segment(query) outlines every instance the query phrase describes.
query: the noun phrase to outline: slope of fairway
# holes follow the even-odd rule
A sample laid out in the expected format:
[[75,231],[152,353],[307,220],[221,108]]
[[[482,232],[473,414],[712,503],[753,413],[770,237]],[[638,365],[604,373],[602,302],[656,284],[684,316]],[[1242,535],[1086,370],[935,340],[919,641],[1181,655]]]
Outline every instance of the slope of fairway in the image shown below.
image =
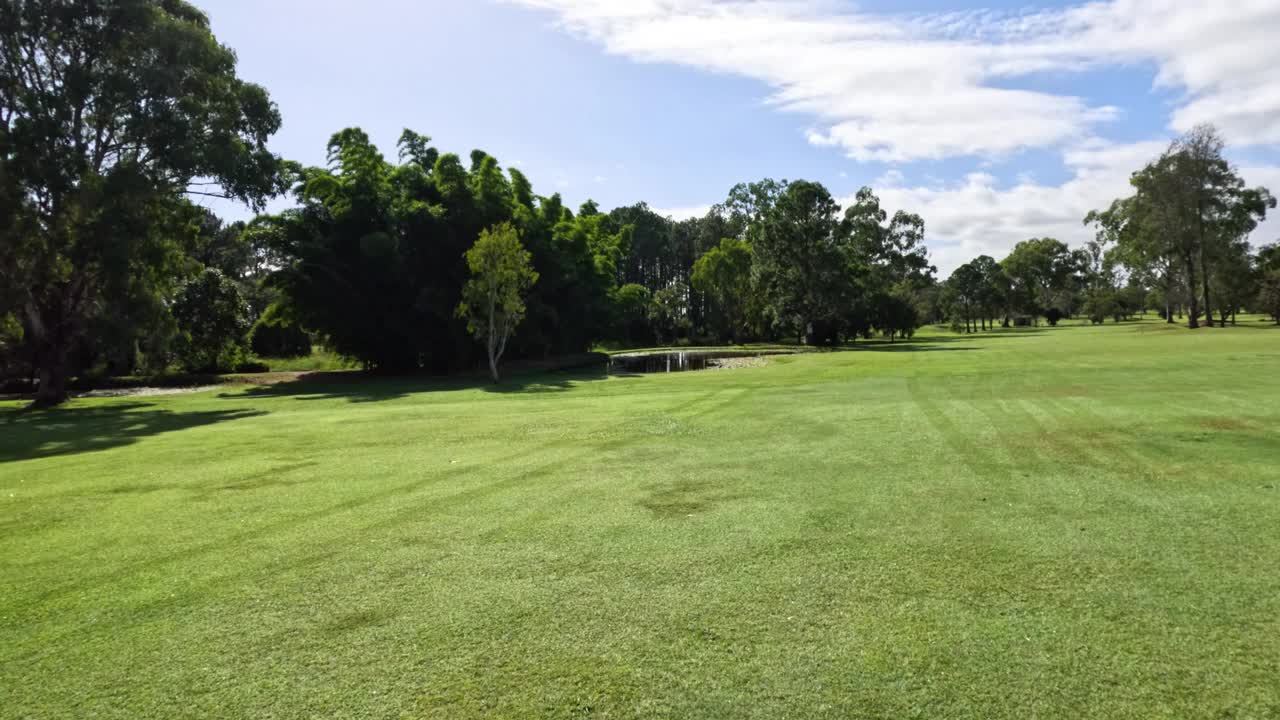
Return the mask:
[[499,388],[410,381],[288,385],[171,396],[78,401],[50,413],[21,413],[9,402],[0,417],[0,718],[261,717],[491,717],[1280,718],[1280,331],[1251,326],[1193,332],[1156,323],[1030,330],[975,336],[928,335],[912,343],[775,358],[765,367],[624,378],[555,374],[513,379]]

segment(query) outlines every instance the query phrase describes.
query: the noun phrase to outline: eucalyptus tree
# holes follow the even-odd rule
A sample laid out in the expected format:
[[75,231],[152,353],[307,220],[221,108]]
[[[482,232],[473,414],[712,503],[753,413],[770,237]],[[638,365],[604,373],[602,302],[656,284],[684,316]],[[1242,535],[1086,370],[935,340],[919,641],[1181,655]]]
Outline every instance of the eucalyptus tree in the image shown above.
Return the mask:
[[280,115],[264,89],[237,77],[235,54],[213,38],[206,15],[182,0],[123,0],[74,4],[63,0],[1,0],[0,9],[0,202],[5,206],[0,231],[0,285],[15,289],[8,301],[19,313],[35,347],[40,379],[36,403],[47,406],[64,400],[70,351],[105,298],[169,282],[182,240],[194,234],[189,195],[219,195],[257,206],[286,187],[287,164],[267,149],[267,140],[280,127]]
[[1273,318],[1276,324],[1280,326],[1280,272],[1272,272],[1264,276],[1260,284],[1260,289],[1257,302],[1260,310]]
[[1129,262],[1159,264],[1166,279],[1166,296],[1173,294],[1172,273],[1177,272],[1187,293],[1189,327],[1198,327],[1201,315],[1212,325],[1214,263],[1231,261],[1233,245],[1245,239],[1277,201],[1262,187],[1248,188],[1236,170],[1223,156],[1224,141],[1212,126],[1201,125],[1173,142],[1161,156],[1131,176],[1134,195],[1115,201],[1105,213],[1091,213],[1085,222],[1095,222],[1115,236]]
[[987,284],[984,270],[976,260],[957,267],[944,284],[942,300],[949,312],[953,328],[969,333],[979,330],[978,320],[981,316],[984,291]]
[[516,229],[509,223],[503,223],[493,228],[483,230],[473,247],[466,252],[466,260],[471,276],[464,286],[457,314],[467,321],[468,331],[485,346],[489,369],[495,384],[500,379],[498,367],[510,339],[525,315],[524,295],[538,279],[538,274],[532,267],[530,254],[521,243]]
[[853,304],[854,312],[866,312],[866,318],[853,318],[853,324],[879,330],[892,338],[897,334],[910,335],[916,327],[906,327],[915,322],[918,292],[933,283],[936,269],[930,265],[924,241],[925,224],[919,215],[899,210],[890,218],[871,189],[863,186],[857,193],[853,204],[845,210],[842,225],[842,234],[846,239],[847,265],[856,282],[856,298]]
[[974,298],[981,316],[981,324],[985,329],[988,324],[994,328],[996,316],[1004,314],[1008,296],[1009,280],[1002,267],[990,256],[980,255],[970,263],[975,274]]

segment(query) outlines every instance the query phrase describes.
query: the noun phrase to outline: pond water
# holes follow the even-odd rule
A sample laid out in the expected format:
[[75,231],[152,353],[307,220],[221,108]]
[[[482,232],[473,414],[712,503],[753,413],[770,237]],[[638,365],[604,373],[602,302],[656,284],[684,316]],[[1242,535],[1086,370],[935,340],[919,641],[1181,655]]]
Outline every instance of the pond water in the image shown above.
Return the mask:
[[691,371],[750,364],[752,360],[760,360],[765,353],[760,353],[725,351],[673,351],[667,352],[614,355],[610,360],[609,367],[610,372],[629,373],[661,373]]

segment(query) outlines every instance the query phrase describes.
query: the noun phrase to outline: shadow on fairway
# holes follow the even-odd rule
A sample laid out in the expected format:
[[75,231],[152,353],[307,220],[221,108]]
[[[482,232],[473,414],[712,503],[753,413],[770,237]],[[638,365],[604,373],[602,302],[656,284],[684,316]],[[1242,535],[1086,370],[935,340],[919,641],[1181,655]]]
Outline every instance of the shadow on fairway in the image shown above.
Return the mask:
[[992,340],[1005,340],[1047,334],[1051,329],[1023,329],[999,329],[972,333],[937,336],[918,336],[910,339],[891,341],[880,339],[859,341],[840,349],[858,352],[927,352],[950,351],[972,351],[982,349],[984,342]]
[[134,443],[145,437],[233,420],[263,415],[267,412],[242,409],[190,412],[176,412],[159,409],[151,403],[133,402],[92,407],[61,407],[44,410],[17,410],[0,415],[0,463],[104,450]]
[[486,375],[471,374],[451,377],[415,376],[380,376],[358,372],[312,373],[299,376],[296,380],[251,388],[242,392],[218,394],[220,398],[233,399],[258,398],[293,398],[299,400],[320,400],[345,399],[351,402],[377,402],[403,398],[413,394],[473,390],[504,394],[525,394],[565,392],[578,383],[602,380],[608,377],[607,367],[603,365],[552,371],[516,371],[506,375],[496,384]]

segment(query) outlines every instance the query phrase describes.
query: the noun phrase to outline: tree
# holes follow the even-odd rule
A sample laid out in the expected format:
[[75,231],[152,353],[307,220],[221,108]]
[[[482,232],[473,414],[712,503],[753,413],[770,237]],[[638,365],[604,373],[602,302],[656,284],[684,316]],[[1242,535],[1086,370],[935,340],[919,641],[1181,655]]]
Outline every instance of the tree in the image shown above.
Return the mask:
[[524,293],[538,280],[538,273],[532,269],[530,253],[525,250],[514,227],[507,222],[481,232],[475,244],[466,254],[466,262],[472,276],[463,289],[462,301],[457,308],[458,316],[466,319],[469,332],[485,345],[490,372],[495,383],[499,381],[498,365],[510,338],[525,315]]
[[119,0],[115,2],[71,3],[55,0],[0,1],[0,194],[8,220],[0,225],[0,285],[18,288],[16,302],[36,351],[40,381],[35,404],[45,406],[65,400],[69,353],[104,300],[139,278],[164,277],[191,225],[178,218],[188,212],[187,195],[217,194],[257,206],[286,187],[287,164],[267,150],[266,141],[280,126],[280,116],[264,89],[236,77],[234,52],[216,42],[205,16],[182,0]]
[[744,240],[725,237],[718,246],[709,250],[694,263],[691,276],[691,284],[694,289],[712,298],[723,319],[724,336],[731,342],[738,340],[746,329],[752,282],[752,250],[750,244]]
[[653,294],[650,306],[650,318],[659,342],[674,342],[688,333],[691,328],[689,317],[689,287],[681,281],[677,280]]
[[1280,272],[1273,271],[1265,276],[1262,282],[1258,301],[1260,308],[1263,312],[1272,316],[1278,326],[1280,323]]
[[1217,250],[1215,259],[1211,267],[1213,278],[1211,299],[1220,319],[1220,326],[1224,326],[1229,322],[1234,325],[1236,313],[1256,298],[1260,289],[1261,274],[1254,263],[1254,259],[1250,254],[1250,247],[1246,239],[1241,238],[1233,242],[1225,243]]
[[878,330],[893,340],[897,335],[910,336],[916,327],[905,327],[919,317],[915,307],[918,293],[933,283],[936,269],[929,264],[924,239],[925,225],[921,216],[900,210],[890,220],[879,199],[869,187],[863,187],[857,193],[854,204],[845,210],[840,233],[845,242],[846,266],[854,287],[847,325],[855,334]]
[[[1231,245],[1245,238],[1277,203],[1265,188],[1247,188],[1235,169],[1222,157],[1224,142],[1212,126],[1200,126],[1174,141],[1160,157],[1132,176],[1133,196],[1114,202],[1106,214],[1090,214],[1090,218],[1099,217],[1115,234],[1120,243],[1131,246],[1125,251],[1130,261],[1160,263],[1166,278],[1166,298],[1174,295],[1173,272],[1180,272],[1188,306],[1188,327],[1197,328],[1202,314],[1212,326],[1214,264],[1231,255]],[[1173,316],[1169,306],[1165,315]]]
[[254,324],[249,335],[250,349],[260,357],[283,358],[305,357],[312,353],[312,345],[310,337],[303,329],[288,319],[277,305],[272,305]]
[[1152,302],[1165,306],[1161,314],[1169,324],[1174,323],[1174,305],[1180,301],[1182,293],[1176,258],[1171,252],[1167,237],[1163,235],[1157,218],[1151,210],[1149,205],[1136,196],[1114,200],[1106,211],[1091,211],[1084,220],[1085,224],[1097,226],[1096,242],[1111,248],[1107,251],[1114,264],[1127,268],[1131,275],[1137,274],[1148,277],[1159,289]]
[[1064,309],[1060,301],[1063,293],[1068,290],[1076,262],[1065,243],[1051,238],[1038,238],[1024,241],[1017,244],[1006,259],[1000,264],[1012,282],[1011,296],[1018,309],[1030,316],[1046,316],[1051,309],[1057,309],[1060,317]]
[[1001,265],[988,255],[981,255],[970,262],[976,275],[973,279],[975,286],[972,290],[975,302],[980,312],[982,325],[990,324],[993,328],[996,315],[1001,314],[1008,295],[1009,280]]
[[840,310],[848,301],[848,271],[838,205],[824,186],[817,183],[801,181],[787,185],[762,214],[752,244],[754,250],[757,285],[776,319],[790,326],[810,342],[831,342],[839,325]]
[[943,303],[948,306],[953,328],[968,333],[976,331],[978,324],[986,280],[982,267],[983,263],[972,261],[957,268],[946,281],[943,293]]
[[616,289],[613,294],[613,305],[616,315],[615,326],[618,337],[628,346],[652,342],[653,336],[650,321],[650,313],[651,293],[645,286],[634,283],[628,283]]
[[236,283],[216,269],[208,268],[183,286],[174,303],[173,312],[180,333],[176,348],[179,364],[189,372],[232,371],[241,358],[246,334],[250,328],[250,310]]

